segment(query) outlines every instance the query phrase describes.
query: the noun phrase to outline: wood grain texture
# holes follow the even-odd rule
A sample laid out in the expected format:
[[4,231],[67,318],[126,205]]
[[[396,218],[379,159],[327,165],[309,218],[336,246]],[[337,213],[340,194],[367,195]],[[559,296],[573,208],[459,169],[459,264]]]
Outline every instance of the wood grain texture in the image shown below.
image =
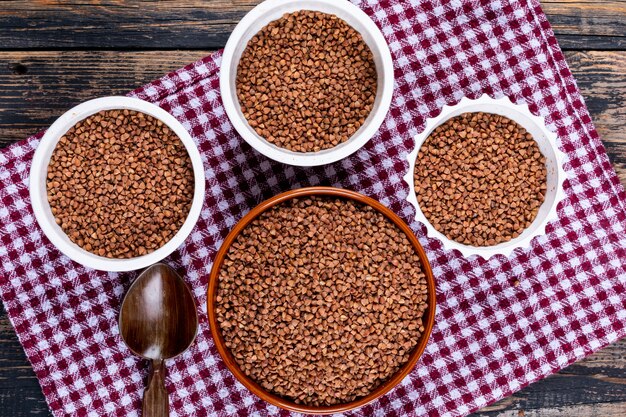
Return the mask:
[[521,416],[552,417],[623,417],[626,413],[626,338],[566,368],[560,372],[525,388],[517,393],[475,413],[473,417],[517,417]]
[[551,24],[560,44],[563,49],[586,50],[592,49],[601,50],[621,50],[626,49],[626,2],[619,0],[604,1],[600,0],[541,0],[542,7]]
[[71,107],[92,98],[125,93],[211,53],[207,51],[139,51],[135,52],[107,51],[90,52],[82,51],[62,51],[42,52],[18,51],[0,52],[0,147],[29,136],[47,127],[59,116]]
[[[47,52],[9,51],[0,51],[0,147],[34,134],[50,125],[56,118],[69,108],[88,99],[106,95],[123,94],[168,72],[210,54],[209,50],[196,51],[51,51]],[[622,181],[626,186],[626,131],[623,127],[626,120],[626,51],[566,51],[566,56],[591,113],[598,131],[606,146],[610,157]]]
[[[0,5],[0,147],[24,138],[46,127],[64,111],[78,103],[94,97],[124,93],[197,59],[222,46],[236,22],[260,0],[198,0],[147,2],[133,1],[19,1],[3,1]],[[626,12],[626,1],[574,0],[543,0],[542,5],[563,49],[611,159],[626,186]],[[476,413],[473,417],[622,417],[626,415],[626,340],[622,340],[546,379],[538,382],[503,400]],[[38,382],[0,302],[0,416],[22,417],[50,415]]]
[[147,384],[143,394],[142,413],[142,417],[169,417],[169,398],[165,383],[166,374],[165,365],[163,360],[153,360],[151,366]]
[[120,309],[119,324],[120,334],[131,351],[142,358],[151,360],[151,366],[143,394],[142,417],[169,417],[169,398],[165,383],[166,371],[165,360],[179,355],[186,351],[195,339],[198,328],[197,307],[192,294],[182,277],[171,267],[160,262],[147,268],[136,279],[127,291]]
[[17,0],[3,2],[0,14],[0,48],[7,50],[12,49],[162,49],[214,49],[223,46],[236,23],[261,0],[161,1],[68,1],[58,2]]
[[15,417],[51,416],[35,374],[16,336],[2,304],[0,302],[0,416]]
[[[2,2],[0,13],[0,49],[8,50],[23,49],[162,49],[215,49],[224,45],[229,33],[244,14],[261,0],[216,0],[158,1],[67,1],[59,2],[18,0]],[[566,49],[626,49],[626,5],[623,1],[543,0],[542,4],[562,47]]]
[[[171,267],[163,263],[158,263],[147,268],[135,280],[125,295],[120,309],[119,324],[120,335],[130,350],[136,355],[149,360],[158,361],[172,358],[185,352],[196,337],[198,325],[197,307],[192,294],[182,277]],[[156,363],[155,372],[160,368],[160,364]]]
[[[621,180],[622,184],[626,185],[626,51],[587,51],[575,52],[564,52],[584,98],[598,132],[607,150],[609,157]],[[626,13],[623,18],[626,20]]]

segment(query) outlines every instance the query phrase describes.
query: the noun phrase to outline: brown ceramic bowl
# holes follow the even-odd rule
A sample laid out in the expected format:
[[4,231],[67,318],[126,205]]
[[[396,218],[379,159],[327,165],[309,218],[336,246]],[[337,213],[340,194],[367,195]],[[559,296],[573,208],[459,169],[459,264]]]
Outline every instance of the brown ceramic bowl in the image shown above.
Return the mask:
[[[290,411],[311,414],[330,414],[349,411],[367,404],[385,394],[393,388],[406,376],[411,372],[426,347],[434,323],[435,309],[435,284],[431,268],[424,250],[411,230],[397,215],[377,201],[373,199],[352,191],[329,187],[311,187],[289,191],[276,196],[261,203],[236,224],[223,243],[216,256],[210,275],[207,303],[210,329],[218,351],[228,368],[241,383],[260,398],[274,405]],[[338,197],[354,200],[372,207],[383,214],[405,233],[415,249],[419,257],[426,276],[428,287],[428,308],[423,319],[425,330],[422,337],[410,356],[408,362],[401,367],[394,375],[376,389],[367,395],[351,402],[329,406],[311,406],[299,404],[269,392],[242,372],[226,345],[222,336],[215,312],[215,301],[217,292],[219,272],[226,254],[234,240],[249,223],[265,211],[283,202],[294,198],[312,195]]]

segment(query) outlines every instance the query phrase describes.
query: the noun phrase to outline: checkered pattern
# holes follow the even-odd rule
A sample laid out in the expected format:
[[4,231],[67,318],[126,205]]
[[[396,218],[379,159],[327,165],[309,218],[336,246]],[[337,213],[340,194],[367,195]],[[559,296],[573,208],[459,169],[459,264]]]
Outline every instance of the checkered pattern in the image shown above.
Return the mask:
[[[279,415],[280,410],[259,400],[233,379],[216,352],[207,324],[205,291],[214,253],[229,230],[248,210],[264,199],[291,188],[323,184],[353,189],[380,200],[408,221],[427,251],[438,285],[438,310],[431,340],[416,368],[395,390],[351,415],[358,416],[462,416],[487,405],[611,343],[626,334],[626,196],[612,168],[562,54],[537,0],[425,1],[354,1],[379,24],[390,46],[395,62],[396,86],[391,110],[380,131],[365,148],[339,163],[311,170],[277,164],[256,153],[235,133],[224,112],[218,90],[219,52],[131,93],[171,112],[190,131],[200,150],[206,171],[206,199],[199,223],[182,247],[166,261],[183,272],[199,304],[201,326],[197,342],[186,354],[168,362],[172,416]],[[435,116],[443,105],[453,104],[465,96],[475,98],[485,93],[495,97],[507,96],[520,103],[526,103],[558,133],[559,144],[567,156],[566,200],[559,205],[559,219],[549,226],[548,234],[534,240],[530,248],[516,251],[510,258],[464,259],[456,252],[444,252],[439,242],[425,237],[425,228],[413,220],[414,209],[404,200],[410,189],[401,179],[407,168],[404,160],[413,145],[412,137],[423,128],[425,117]],[[119,338],[116,319],[120,300],[135,274],[100,273],[75,264],[55,250],[37,226],[28,200],[27,181],[31,159],[41,134],[0,151],[0,291],[9,316],[38,377],[51,409],[56,416],[139,416],[146,364],[133,357]]]

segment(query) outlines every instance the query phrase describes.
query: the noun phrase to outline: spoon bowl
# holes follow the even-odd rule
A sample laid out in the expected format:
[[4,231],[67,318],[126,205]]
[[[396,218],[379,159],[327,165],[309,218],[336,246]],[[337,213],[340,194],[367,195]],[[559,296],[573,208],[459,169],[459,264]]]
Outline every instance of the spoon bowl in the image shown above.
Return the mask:
[[142,272],[129,289],[122,303],[119,318],[120,335],[131,351],[136,355],[153,361],[143,402],[143,417],[161,417],[169,415],[169,403],[164,381],[165,375],[164,360],[178,356],[188,349],[194,341],[197,333],[198,321],[196,305],[192,294],[182,278],[170,267],[164,264],[155,264]]

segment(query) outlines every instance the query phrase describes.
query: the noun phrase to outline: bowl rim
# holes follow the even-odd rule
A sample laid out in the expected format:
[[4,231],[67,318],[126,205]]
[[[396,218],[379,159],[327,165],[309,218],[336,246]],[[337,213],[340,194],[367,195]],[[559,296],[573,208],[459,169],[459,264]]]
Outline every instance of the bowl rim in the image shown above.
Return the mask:
[[[222,53],[219,82],[222,100],[226,114],[240,136],[257,151],[269,158],[289,165],[310,167],[328,164],[338,161],[352,154],[364,146],[378,131],[389,111],[393,95],[395,75],[393,62],[389,46],[381,31],[371,18],[360,8],[346,0],[313,0],[309,1],[295,0],[266,0],[255,7],[242,18],[231,34]],[[301,6],[296,10],[309,10],[313,8],[312,4],[320,4],[331,8],[343,10],[359,21],[373,41],[380,54],[382,65],[376,70],[382,72],[382,84],[378,86],[377,95],[381,94],[381,99],[379,107],[370,113],[372,117],[363,130],[354,134],[344,143],[323,151],[303,153],[288,150],[269,143],[258,135],[250,128],[246,119],[238,113],[239,103],[236,97],[236,92],[231,92],[230,85],[231,68],[236,48],[240,45],[248,30],[258,20],[275,9],[293,5]]]
[[[302,188],[284,192],[262,202],[249,212],[235,225],[222,244],[216,255],[210,274],[207,295],[207,309],[210,330],[216,347],[220,356],[230,371],[246,388],[266,402],[290,411],[309,414],[330,414],[349,411],[365,405],[379,398],[395,387],[411,372],[422,355],[428,343],[434,324],[436,309],[436,287],[432,270],[425,251],[412,231],[404,221],[390,209],[374,199],[353,191],[339,188],[318,186]],[[270,393],[242,372],[224,342],[214,309],[217,292],[219,274],[226,254],[234,241],[245,227],[262,213],[275,206],[291,199],[310,196],[323,196],[338,197],[355,201],[371,206],[390,220],[404,232],[419,256],[426,278],[428,289],[428,306],[423,319],[425,329],[420,340],[407,361],[395,374],[369,394],[351,402],[329,406],[310,406],[296,403],[274,394]]]
[[[86,101],[72,108],[59,117],[46,131],[36,148],[29,175],[29,192],[32,208],[37,222],[46,236],[57,249],[72,260],[86,267],[109,272],[122,272],[142,269],[160,261],[176,250],[187,238],[195,226],[200,215],[204,199],[205,181],[204,167],[197,146],[184,126],[168,112],[156,105],[137,98],[121,96],[109,96]],[[47,213],[51,214],[47,196],[47,184],[40,182],[41,175],[47,172],[49,161],[60,138],[75,124],[100,111],[116,109],[126,109],[145,113],[161,121],[171,129],[183,143],[191,160],[194,174],[194,194],[189,212],[182,226],[172,238],[163,246],[151,253],[133,258],[123,259],[102,257],[85,250],[73,242],[69,238],[57,224],[51,221]]]
[[[457,250],[466,258],[478,256],[486,260],[497,255],[509,256],[517,249],[529,247],[535,238],[545,234],[548,223],[558,218],[557,206],[566,196],[564,190],[564,182],[567,176],[563,167],[567,156],[559,148],[557,134],[547,128],[544,117],[533,114],[526,102],[516,103],[506,96],[494,99],[486,93],[474,99],[465,96],[455,104],[443,106],[438,115],[426,119],[423,130],[414,136],[414,147],[407,155],[406,159],[408,170],[403,178],[409,187],[409,191],[406,199],[415,210],[414,219],[426,227],[427,237],[438,239],[446,250]],[[542,204],[549,204],[545,218],[536,224],[532,233],[524,237],[519,236],[514,239],[492,246],[480,247],[467,245],[454,241],[435,229],[421,209],[415,191],[414,171],[420,149],[435,128],[452,118],[458,111],[473,106],[489,106],[495,109],[490,111],[482,110],[467,110],[460,113],[473,112],[482,112],[502,115],[525,127],[517,118],[506,111],[520,114],[528,120],[542,133],[554,155],[556,182],[554,200],[550,202],[546,201]]]

